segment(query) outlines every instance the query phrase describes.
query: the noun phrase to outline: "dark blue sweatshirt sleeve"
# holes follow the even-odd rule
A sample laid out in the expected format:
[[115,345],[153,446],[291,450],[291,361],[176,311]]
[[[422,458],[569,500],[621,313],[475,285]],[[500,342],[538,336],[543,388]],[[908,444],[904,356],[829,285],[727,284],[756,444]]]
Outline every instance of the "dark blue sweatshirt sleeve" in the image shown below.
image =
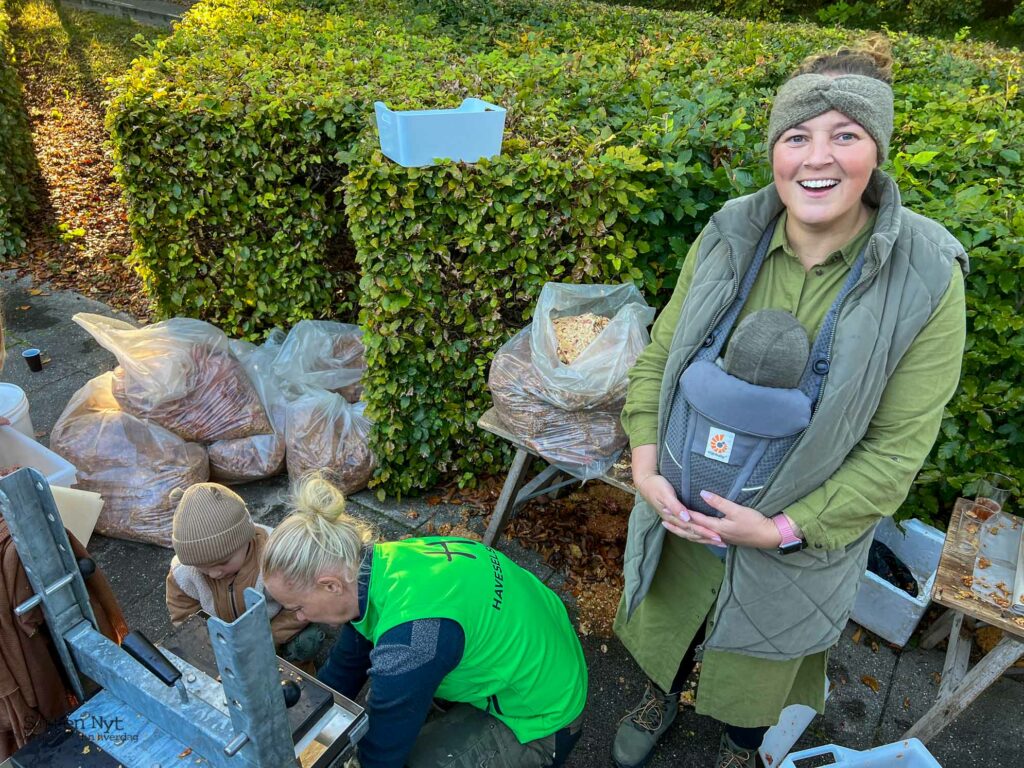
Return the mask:
[[373,648],[372,643],[361,635],[348,624],[344,624],[331,650],[328,659],[317,675],[319,680],[350,699],[355,699],[366,682],[370,665],[370,653]]
[[362,768],[402,768],[430,709],[433,697],[443,678],[457,666],[462,657],[466,637],[460,625],[448,619],[423,619],[399,625],[382,635],[369,655],[370,692],[367,703],[369,728],[357,747]]

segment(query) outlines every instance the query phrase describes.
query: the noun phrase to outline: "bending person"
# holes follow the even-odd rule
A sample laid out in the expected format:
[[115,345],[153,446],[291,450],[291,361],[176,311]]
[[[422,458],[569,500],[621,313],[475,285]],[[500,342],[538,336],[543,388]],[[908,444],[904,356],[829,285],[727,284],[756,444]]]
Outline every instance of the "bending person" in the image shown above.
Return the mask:
[[[432,537],[376,544],[370,527],[346,514],[343,494],[320,475],[311,475],[297,485],[291,513],[270,536],[263,555],[264,587],[276,600],[303,620],[342,627],[319,679],[344,695],[354,699],[369,677],[369,729],[357,746],[362,768],[469,766],[561,766],[579,737],[587,690],[587,673],[581,647],[561,600],[536,578],[499,552],[471,539]],[[443,714],[426,722],[434,698],[455,703]]]
[[[615,631],[651,680],[643,699],[619,724],[612,756],[624,768],[642,765],[677,713],[679,689],[703,653],[695,709],[726,724],[717,766],[753,768],[763,735],[787,705],[801,703],[823,712],[827,656],[849,617],[876,523],[899,508],[936,438],[945,406],[956,389],[965,339],[964,248],[943,226],[902,207],[896,183],[878,167],[886,158],[894,122],[889,51],[846,50],[808,60],[776,94],[769,121],[768,144],[774,184],[729,203],[713,216],[684,260],[674,294],[653,326],[652,341],[633,367],[622,420],[632,447],[633,479],[638,492],[624,556],[625,586]],[[796,318],[807,334],[794,333],[786,313]]]

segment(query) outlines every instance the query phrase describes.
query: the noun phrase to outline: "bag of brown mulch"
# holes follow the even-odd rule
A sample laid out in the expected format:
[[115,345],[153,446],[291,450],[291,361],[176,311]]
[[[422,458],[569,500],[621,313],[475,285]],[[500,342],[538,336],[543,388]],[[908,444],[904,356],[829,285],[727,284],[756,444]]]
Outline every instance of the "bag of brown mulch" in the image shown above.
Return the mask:
[[354,325],[331,321],[303,320],[296,324],[288,334],[274,363],[274,371],[284,381],[301,391],[306,391],[312,388],[326,390],[340,394],[350,403],[358,402],[362,393],[361,379],[367,367],[361,329]]
[[323,390],[312,390],[288,405],[286,434],[287,444],[286,458],[289,477],[294,481],[313,471],[325,470],[330,480],[346,494],[353,493],[366,487],[377,464],[368,444],[368,437],[371,424],[364,416],[365,403],[350,404],[339,394]]
[[72,319],[116,356],[120,365],[114,372],[113,395],[124,410],[135,416],[153,421],[189,442],[207,442],[271,433],[272,427],[260,398],[241,365],[230,352],[226,336],[211,324],[188,318],[177,318],[138,328],[117,319],[79,312]]
[[285,335],[278,329],[274,329],[262,346],[257,346],[246,341],[233,340],[229,342],[230,350],[242,365],[258,393],[273,427],[273,433],[213,442],[208,446],[211,479],[228,484],[242,483],[274,476],[284,470],[286,449],[285,434],[287,402],[271,366],[280,349]]
[[611,467],[627,440],[618,420],[625,401],[628,371],[650,339],[646,329],[655,315],[634,285],[574,285],[549,283],[543,287],[532,322],[498,350],[492,363],[488,382],[497,411],[509,430],[551,464],[584,480],[599,477]]
[[113,372],[92,379],[74,394],[51,432],[50,447],[76,465],[79,488],[100,493],[104,498],[104,505],[97,523],[97,530],[104,535],[170,546],[171,523],[175,505],[170,499],[171,491],[205,481],[209,478],[207,452],[203,446],[187,442],[155,423],[140,419],[122,410],[112,394]]

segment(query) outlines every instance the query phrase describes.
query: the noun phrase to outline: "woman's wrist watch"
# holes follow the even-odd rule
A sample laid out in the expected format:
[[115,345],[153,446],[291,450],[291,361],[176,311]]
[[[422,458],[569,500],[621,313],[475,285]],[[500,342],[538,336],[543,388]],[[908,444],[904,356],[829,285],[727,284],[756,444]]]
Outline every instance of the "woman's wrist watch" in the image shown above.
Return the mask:
[[791,523],[787,516],[782,512],[770,518],[782,538],[778,547],[778,552],[784,555],[793,553],[801,550],[806,546],[805,541],[796,536]]

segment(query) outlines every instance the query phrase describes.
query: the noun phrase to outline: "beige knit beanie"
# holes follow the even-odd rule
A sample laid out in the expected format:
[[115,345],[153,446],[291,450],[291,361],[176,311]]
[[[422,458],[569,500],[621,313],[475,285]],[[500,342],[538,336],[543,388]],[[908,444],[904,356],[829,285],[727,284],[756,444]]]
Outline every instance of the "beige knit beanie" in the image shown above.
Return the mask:
[[181,496],[172,521],[172,545],[179,560],[183,565],[205,566],[219,563],[229,558],[232,554],[252,540],[255,534],[255,528],[243,499],[225,486],[215,483],[201,483],[190,486]]

